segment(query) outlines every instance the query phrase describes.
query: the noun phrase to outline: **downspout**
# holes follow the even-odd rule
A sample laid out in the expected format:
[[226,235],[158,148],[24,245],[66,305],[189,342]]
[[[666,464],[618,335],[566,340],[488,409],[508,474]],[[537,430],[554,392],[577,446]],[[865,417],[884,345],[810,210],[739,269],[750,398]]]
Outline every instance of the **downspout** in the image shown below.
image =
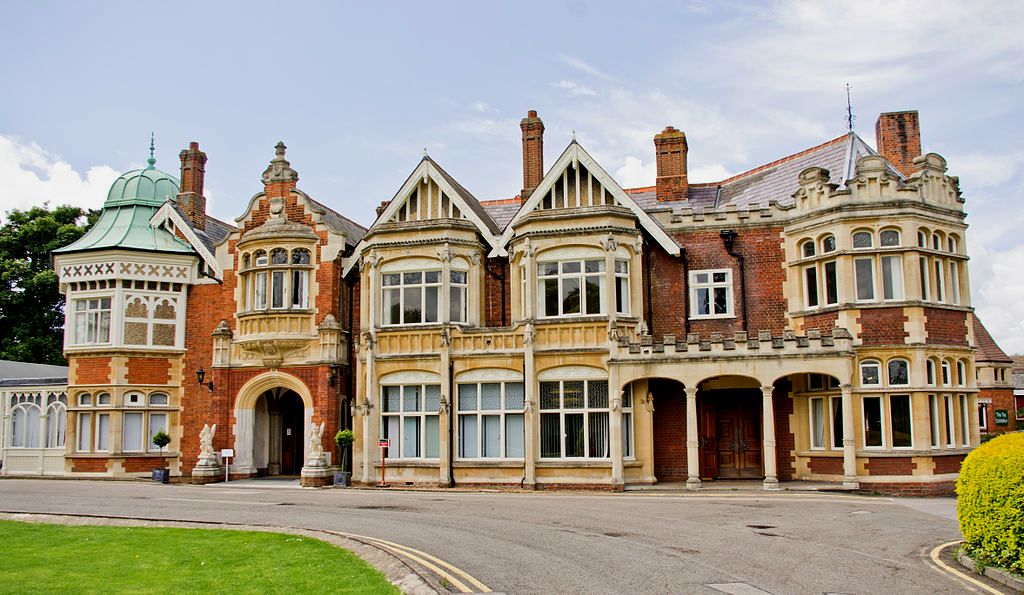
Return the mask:
[[454,488],[456,484],[454,477],[454,454],[455,450],[454,446],[455,430],[455,415],[453,415],[455,400],[454,369],[453,362],[449,361],[448,365],[449,393],[448,413],[449,423],[448,460],[449,488]]
[[734,241],[738,235],[736,231],[731,229],[727,230],[723,230],[719,233],[728,254],[736,259],[739,266],[741,311],[743,320],[742,327],[744,332],[748,332],[747,308],[745,288],[745,263],[743,255],[733,251],[733,247]]
[[[507,296],[506,283],[505,283],[507,275],[504,271],[499,275],[493,272],[488,264],[485,263],[485,270],[491,277],[500,281],[501,289],[501,326],[503,327],[507,326],[506,307]],[[498,260],[496,259],[488,259],[488,263],[492,260]]]
[[653,303],[651,281],[651,251],[648,243],[644,241],[643,252],[645,263],[644,267],[646,303],[647,303],[645,320],[648,330],[648,334],[654,336],[653,319]]
[[684,308],[684,322],[685,332],[688,336],[690,333],[690,321],[689,288],[689,269],[687,252],[685,247],[683,247],[680,252],[680,256],[683,266],[683,274],[684,300],[683,304]]

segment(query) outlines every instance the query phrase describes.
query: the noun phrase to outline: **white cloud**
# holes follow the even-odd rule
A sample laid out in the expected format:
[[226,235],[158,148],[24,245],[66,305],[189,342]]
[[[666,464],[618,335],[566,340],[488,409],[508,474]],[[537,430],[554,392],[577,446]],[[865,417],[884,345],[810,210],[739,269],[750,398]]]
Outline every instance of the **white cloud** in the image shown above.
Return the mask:
[[592,97],[598,96],[597,92],[590,88],[582,85],[574,81],[564,79],[552,84],[552,86],[564,90],[571,97],[587,96]]
[[470,106],[473,111],[480,113],[487,113],[495,110],[490,105],[485,102],[481,101],[472,102]]
[[692,183],[717,182],[724,180],[730,177],[734,174],[721,164],[713,163],[694,168],[688,172],[688,181]]
[[586,74],[609,81],[617,82],[617,79],[579,58],[562,54],[560,58],[564,63]]
[[120,174],[108,165],[90,166],[82,175],[60,157],[47,151],[34,142],[25,142],[15,137],[0,135],[0,187],[0,203],[4,212],[11,209],[25,209],[48,202],[52,206],[67,204],[88,209],[101,208],[111,184]]
[[623,188],[632,188],[649,186],[654,184],[656,176],[656,163],[652,161],[645,163],[641,160],[632,156],[627,156],[623,165],[615,171],[614,178]]
[[1000,186],[1008,182],[1018,175],[1020,168],[1024,163],[1024,150],[1006,153],[994,154],[974,153],[959,155],[954,154],[947,156],[951,175],[957,175],[971,187],[978,188],[988,188]]

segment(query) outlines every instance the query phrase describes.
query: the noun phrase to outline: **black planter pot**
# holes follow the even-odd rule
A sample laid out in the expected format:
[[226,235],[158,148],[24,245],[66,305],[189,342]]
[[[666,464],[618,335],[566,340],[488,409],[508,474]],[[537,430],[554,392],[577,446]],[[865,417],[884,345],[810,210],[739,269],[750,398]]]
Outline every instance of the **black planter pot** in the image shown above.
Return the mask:
[[167,468],[159,468],[152,471],[152,481],[168,484],[170,479],[170,470]]
[[351,472],[336,472],[334,475],[334,485],[337,487],[347,487],[351,486]]

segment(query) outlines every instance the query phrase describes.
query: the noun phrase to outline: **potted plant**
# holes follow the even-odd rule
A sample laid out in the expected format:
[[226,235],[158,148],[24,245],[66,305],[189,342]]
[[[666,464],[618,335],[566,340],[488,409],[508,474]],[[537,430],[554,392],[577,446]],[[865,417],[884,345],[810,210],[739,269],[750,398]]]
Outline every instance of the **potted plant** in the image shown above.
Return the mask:
[[351,485],[351,473],[348,469],[348,459],[351,446],[354,441],[354,435],[351,429],[338,430],[334,438],[335,444],[340,448],[342,459],[341,471],[335,473],[334,480],[335,485],[346,487]]
[[152,439],[152,443],[156,445],[160,448],[161,463],[161,467],[153,470],[152,479],[164,483],[169,483],[170,473],[169,468],[163,467],[164,460],[163,457],[163,449],[171,442],[171,438],[163,429],[153,435]]

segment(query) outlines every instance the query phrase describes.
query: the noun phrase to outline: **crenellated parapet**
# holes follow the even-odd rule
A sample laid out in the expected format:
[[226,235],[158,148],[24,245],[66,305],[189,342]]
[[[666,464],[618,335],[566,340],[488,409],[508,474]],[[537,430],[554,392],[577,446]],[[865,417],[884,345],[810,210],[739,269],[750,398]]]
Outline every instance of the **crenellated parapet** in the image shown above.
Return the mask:
[[735,358],[763,356],[776,357],[796,357],[810,355],[831,355],[852,353],[853,337],[846,328],[834,328],[830,334],[824,334],[815,329],[809,329],[805,335],[798,335],[792,330],[786,330],[780,335],[773,334],[770,330],[761,330],[755,336],[744,332],[736,332],[730,335],[723,333],[689,333],[685,338],[667,334],[657,340],[650,335],[642,334],[637,337],[619,336],[617,343],[616,359],[627,359],[652,356],[671,356],[687,358],[705,358],[724,357]]

